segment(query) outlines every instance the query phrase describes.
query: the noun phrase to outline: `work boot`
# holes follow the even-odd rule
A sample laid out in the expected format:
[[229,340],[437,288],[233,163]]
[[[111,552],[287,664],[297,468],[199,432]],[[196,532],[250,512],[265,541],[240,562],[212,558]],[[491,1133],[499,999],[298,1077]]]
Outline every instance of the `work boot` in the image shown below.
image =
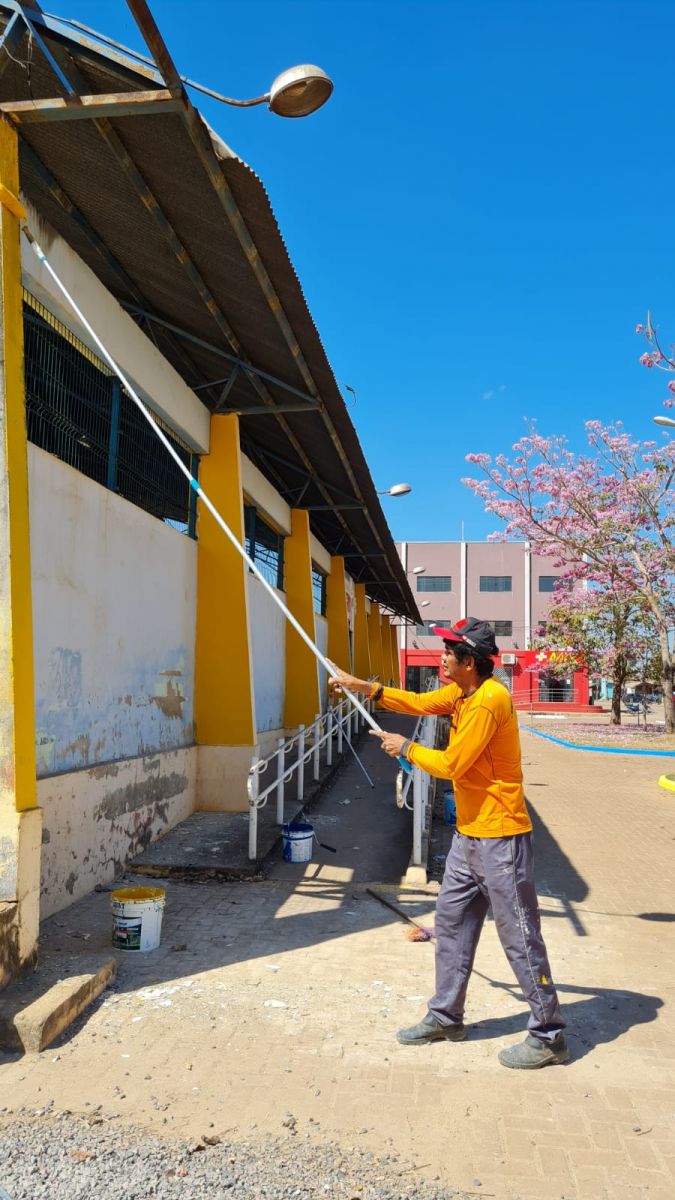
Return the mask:
[[522,1069],[536,1069],[549,1064],[561,1064],[567,1062],[571,1056],[564,1037],[561,1032],[554,1040],[545,1041],[528,1034],[523,1042],[500,1051],[498,1057],[501,1064],[509,1068]]
[[399,1043],[407,1045],[420,1044],[443,1040],[456,1041],[464,1040],[466,1036],[466,1030],[463,1024],[455,1024],[445,1025],[439,1022],[429,1011],[424,1018],[417,1024],[411,1027],[398,1030],[396,1037]]

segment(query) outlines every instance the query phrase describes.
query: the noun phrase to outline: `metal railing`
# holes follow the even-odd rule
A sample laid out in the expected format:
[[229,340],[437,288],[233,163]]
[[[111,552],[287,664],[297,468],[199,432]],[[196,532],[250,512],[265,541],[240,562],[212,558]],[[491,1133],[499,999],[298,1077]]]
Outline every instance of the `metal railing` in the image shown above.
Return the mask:
[[[321,771],[321,751],[325,747],[325,766],[332,767],[335,751],[339,757],[348,749],[351,741],[366,721],[346,697],[336,706],[329,706],[326,713],[318,714],[311,726],[301,725],[291,737],[278,739],[277,749],[264,758],[253,756],[247,780],[247,791],[249,802],[249,841],[248,856],[251,861],[257,859],[258,813],[266,804],[272,793],[276,794],[276,825],[283,826],[287,784],[295,777],[297,785],[294,800],[301,807],[305,796],[305,766],[311,762],[314,783],[319,783]],[[260,778],[271,767],[277,767],[272,780],[260,791]],[[364,705],[370,713],[373,706],[371,700],[365,700]],[[294,750],[295,756],[289,760]]]
[[[413,835],[412,866],[422,866],[422,848],[423,832],[427,822],[429,807],[433,804],[435,784],[435,778],[414,764],[411,772],[399,771],[396,783],[396,800],[399,808],[405,807],[413,812]],[[441,714],[427,714],[418,718],[411,740],[429,749],[436,749],[439,721]],[[429,691],[438,689],[438,682],[434,680],[428,689]],[[412,804],[407,799],[412,788]]]

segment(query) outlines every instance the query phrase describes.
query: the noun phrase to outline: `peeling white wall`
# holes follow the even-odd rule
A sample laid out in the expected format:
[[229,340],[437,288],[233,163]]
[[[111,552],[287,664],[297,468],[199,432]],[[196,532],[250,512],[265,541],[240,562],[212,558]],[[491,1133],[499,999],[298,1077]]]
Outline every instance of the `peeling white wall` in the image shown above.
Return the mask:
[[41,880],[41,919],[66,907],[91,891],[99,883],[111,882],[120,873],[126,862],[144,851],[150,844],[193,811],[197,760],[195,747],[105,765],[38,780],[37,801],[43,812]]
[[84,767],[188,745],[193,742],[194,654],[196,611],[196,543],[37,447],[29,445],[29,465],[38,777],[42,777]]

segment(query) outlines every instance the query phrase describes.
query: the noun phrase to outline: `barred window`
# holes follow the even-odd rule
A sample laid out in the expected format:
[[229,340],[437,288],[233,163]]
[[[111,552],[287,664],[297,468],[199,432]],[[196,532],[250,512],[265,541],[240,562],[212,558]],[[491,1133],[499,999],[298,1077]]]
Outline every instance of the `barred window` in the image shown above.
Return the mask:
[[442,625],[442,620],[438,619],[430,619],[424,621],[416,626],[416,632],[418,636],[433,636],[433,626]]
[[[28,293],[24,292],[25,391],[28,438],[31,442],[183,533],[196,537],[196,496],[188,481],[112,371]],[[158,420],[175,451],[196,478],[199,459],[164,423]]]
[[502,576],[480,575],[479,590],[482,592],[512,592],[512,576]]
[[487,623],[492,629],[496,637],[511,637],[513,632],[513,622],[510,620],[489,620]]
[[452,580],[451,576],[433,576],[419,575],[417,578],[417,592],[450,592],[452,589]]
[[244,509],[246,544],[246,551],[268,583],[281,591],[284,586],[284,537],[269,525],[253,505],[246,505]]
[[571,591],[573,586],[573,580],[557,576],[547,575],[539,575],[539,593],[552,593],[558,591]]
[[325,617],[327,609],[327,575],[314,565],[312,567],[312,586],[314,609],[315,613]]

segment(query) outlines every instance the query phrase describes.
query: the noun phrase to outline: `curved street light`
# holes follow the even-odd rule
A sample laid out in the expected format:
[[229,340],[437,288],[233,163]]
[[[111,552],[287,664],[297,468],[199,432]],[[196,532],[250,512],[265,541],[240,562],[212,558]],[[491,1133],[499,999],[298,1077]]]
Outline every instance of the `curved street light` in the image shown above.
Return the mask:
[[286,69],[275,78],[268,92],[252,99],[240,100],[225,96],[203,85],[185,77],[180,77],[186,85],[223,103],[237,107],[250,107],[259,105],[267,102],[269,110],[277,115],[288,118],[299,118],[312,114],[325,104],[332,94],[334,87],[332,80],[320,67],[310,64],[303,64]]
[[659,426],[671,428],[675,428],[675,419],[665,416],[660,415],[653,417],[653,422]]
[[409,494],[412,490],[412,486],[408,483],[402,483],[393,484],[390,488],[381,491],[377,491],[377,495],[382,495],[397,496]]

